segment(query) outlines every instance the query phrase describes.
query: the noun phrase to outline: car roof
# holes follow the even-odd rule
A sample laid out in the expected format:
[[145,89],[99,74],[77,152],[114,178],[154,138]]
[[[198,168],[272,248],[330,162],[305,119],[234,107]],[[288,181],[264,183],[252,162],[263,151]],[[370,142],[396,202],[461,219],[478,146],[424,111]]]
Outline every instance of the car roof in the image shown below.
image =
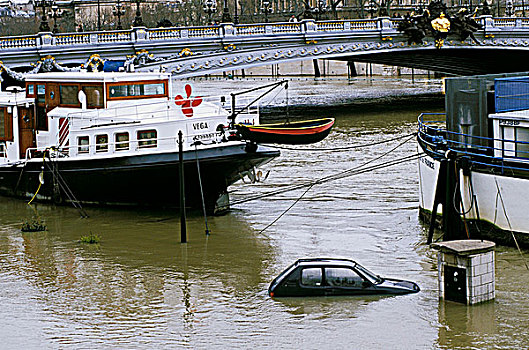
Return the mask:
[[299,259],[296,261],[296,265],[301,266],[316,266],[329,265],[338,266],[336,265],[342,266],[353,267],[357,265],[357,263],[351,259],[335,258],[306,258],[304,259]]

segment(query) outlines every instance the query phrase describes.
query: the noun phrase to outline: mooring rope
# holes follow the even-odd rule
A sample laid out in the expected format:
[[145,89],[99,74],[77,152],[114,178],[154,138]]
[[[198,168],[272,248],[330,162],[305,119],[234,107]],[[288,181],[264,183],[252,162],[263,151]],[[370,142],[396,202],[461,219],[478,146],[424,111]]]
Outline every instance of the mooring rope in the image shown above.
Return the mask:
[[[361,169],[361,168],[386,155],[392,152],[402,145],[409,141],[411,139],[407,139],[386,153],[350,170],[356,169],[356,172],[347,175],[335,176],[337,175],[325,177],[307,184],[308,188],[285,210],[275,219],[259,232],[259,234],[263,233],[263,232],[274,224],[298,203],[313,186],[329,181],[336,179],[342,178],[359,174],[366,172],[375,170],[389,166],[397,164],[413,159],[420,159],[423,155],[421,154],[404,157],[396,162],[388,162],[381,164],[376,165],[368,168]],[[343,174],[344,172],[340,173]]]
[[263,194],[248,198],[247,198],[232,202],[232,205],[235,205],[280,194],[296,190],[302,188],[348,177],[376,170],[395,165],[412,160],[421,159],[425,153],[415,154],[387,162],[362,169],[365,166],[391,153],[412,139],[410,136],[409,138],[400,143],[396,146],[383,154],[368,161],[360,165],[332,175],[327,176],[308,182],[290,186],[286,188],[273,191]]
[[197,168],[198,178],[200,189],[202,204],[203,213],[205,222],[205,233],[206,235],[210,235],[210,231],[208,225],[207,217],[206,212],[206,208],[203,191],[202,183],[201,178],[201,174],[198,156],[197,145],[197,143],[195,143],[195,152],[196,162]]
[[[43,158],[43,162],[58,182],[59,186],[64,192],[74,207],[77,209],[81,216],[81,218],[87,218],[89,217],[85,210],[84,210],[82,206],[75,196],[73,192],[69,187],[64,179],[61,175],[58,168],[53,170],[46,162]],[[51,159],[48,154],[48,158],[51,162]]]
[[529,270],[529,267],[521,250],[514,233],[512,229],[512,227],[509,218],[508,218],[505,206],[501,192],[499,186],[495,177],[494,178],[497,189],[497,192],[501,201],[504,214],[507,221],[508,225],[516,246],[523,261],[527,270]]

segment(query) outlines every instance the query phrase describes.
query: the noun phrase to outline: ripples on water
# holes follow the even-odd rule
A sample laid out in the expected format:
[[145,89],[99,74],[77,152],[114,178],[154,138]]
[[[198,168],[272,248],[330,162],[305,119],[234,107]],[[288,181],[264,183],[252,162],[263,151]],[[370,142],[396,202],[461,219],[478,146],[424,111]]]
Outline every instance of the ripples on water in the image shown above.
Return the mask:
[[[49,230],[43,233],[20,233],[20,223],[33,215],[31,209],[22,201],[0,198],[0,304],[2,348],[116,348],[176,348],[386,348],[409,349],[438,348],[528,348],[529,342],[526,332],[529,321],[527,298],[528,274],[517,252],[507,247],[497,250],[497,300],[493,303],[471,307],[438,301],[436,255],[425,246],[425,232],[417,217],[418,196],[416,162],[408,162],[393,167],[314,186],[287,214],[263,233],[258,233],[302,195],[303,189],[239,205],[225,216],[208,218],[212,236],[205,237],[203,219],[197,214],[191,214],[188,222],[189,244],[179,245],[178,212],[87,208],[91,218],[82,221],[72,208],[38,205],[39,215],[46,220]],[[269,282],[297,258],[316,256],[349,257],[381,275],[417,281],[422,290],[419,294],[395,297],[354,297],[269,299],[266,292]],[[309,152],[282,150],[282,156],[264,167],[271,172],[266,182],[254,184],[239,183],[231,188],[233,200],[325,176],[355,167],[386,152],[397,144],[396,142],[342,152]],[[417,114],[429,107],[412,105],[398,110],[336,109],[332,113],[338,119],[331,135],[316,147],[329,148],[369,143],[415,132]],[[389,94],[405,82],[392,83],[384,91],[383,82],[358,80],[353,84],[330,82],[324,89],[321,82],[310,85],[313,95],[333,89],[344,96],[353,90],[370,91],[375,88]],[[417,147],[413,139],[379,162],[417,153]],[[102,236],[101,244],[94,246],[81,245],[77,240],[91,231]],[[195,82],[200,88],[215,89],[215,84]],[[293,83],[295,92],[303,88]],[[318,117],[307,112],[306,118]]]

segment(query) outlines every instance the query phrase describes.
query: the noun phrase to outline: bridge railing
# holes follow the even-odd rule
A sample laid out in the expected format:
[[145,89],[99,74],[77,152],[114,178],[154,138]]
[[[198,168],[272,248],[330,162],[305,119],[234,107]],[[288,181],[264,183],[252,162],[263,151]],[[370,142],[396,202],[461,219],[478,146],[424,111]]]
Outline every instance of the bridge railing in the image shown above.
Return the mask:
[[324,32],[339,32],[384,30],[385,29],[393,30],[396,26],[387,18],[380,18],[376,19],[364,19],[339,21],[335,20],[324,21],[304,20],[300,22],[289,22],[242,24],[223,23],[219,25],[187,27],[155,28],[136,27],[129,30],[116,30],[89,32],[59,33],[43,32],[35,35],[21,36],[0,37],[0,50],[18,50],[22,48],[35,48],[57,46],[62,48],[66,46],[89,45],[105,43],[105,44],[146,41],[172,41],[196,39],[208,39],[215,38],[220,39],[237,36],[285,35],[292,34],[300,34]]
[[18,49],[27,48],[33,48],[37,47],[39,38],[38,35],[32,35],[28,36],[20,36],[0,37],[0,50]]

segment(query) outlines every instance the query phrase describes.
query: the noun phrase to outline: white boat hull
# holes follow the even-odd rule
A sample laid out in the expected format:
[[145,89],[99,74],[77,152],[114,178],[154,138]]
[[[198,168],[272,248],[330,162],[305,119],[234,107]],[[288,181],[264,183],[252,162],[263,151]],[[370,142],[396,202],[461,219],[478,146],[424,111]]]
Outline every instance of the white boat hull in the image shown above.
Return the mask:
[[[459,183],[463,207],[458,209],[465,211],[464,219],[471,223],[466,226],[476,239],[480,234],[485,238],[508,244],[514,243],[513,232],[518,242],[526,246],[529,242],[529,213],[528,209],[529,191],[529,179],[481,172],[470,170],[470,176],[465,176],[462,170],[459,170]],[[419,159],[419,198],[421,217],[429,220],[433,210],[436,188],[439,175],[440,161],[428,156]],[[437,216],[442,213],[442,204],[437,209]],[[475,196],[475,202],[472,204],[472,196]]]

